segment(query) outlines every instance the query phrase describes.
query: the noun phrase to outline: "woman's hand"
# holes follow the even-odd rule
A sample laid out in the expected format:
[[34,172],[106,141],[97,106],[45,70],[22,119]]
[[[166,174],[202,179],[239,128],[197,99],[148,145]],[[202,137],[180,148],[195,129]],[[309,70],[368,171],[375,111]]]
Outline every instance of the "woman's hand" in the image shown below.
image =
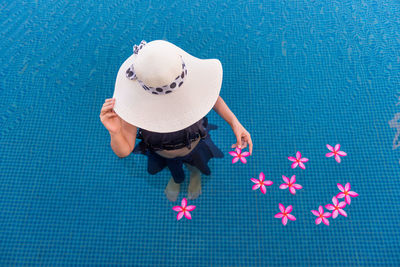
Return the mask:
[[238,121],[232,125],[232,129],[237,139],[237,143],[232,145],[232,148],[238,147],[242,149],[245,148],[249,143],[249,151],[251,155],[253,146],[251,138],[249,132],[241,125],[239,121]]
[[113,109],[115,102],[115,98],[108,98],[110,99],[106,99],[101,110],[100,117],[100,119],[103,124],[108,131],[115,134],[120,132],[121,130],[122,123],[121,118],[117,115]]

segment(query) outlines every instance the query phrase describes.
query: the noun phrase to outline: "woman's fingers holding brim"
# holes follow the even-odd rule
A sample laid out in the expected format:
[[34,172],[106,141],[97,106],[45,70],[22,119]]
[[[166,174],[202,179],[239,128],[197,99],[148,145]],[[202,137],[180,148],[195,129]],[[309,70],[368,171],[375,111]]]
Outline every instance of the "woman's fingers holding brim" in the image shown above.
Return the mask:
[[109,104],[111,105],[108,105],[104,106],[101,110],[101,114],[108,113],[106,112],[112,111],[113,105]]
[[106,113],[106,115],[105,113],[103,117],[106,118],[110,118],[118,115],[115,113]]

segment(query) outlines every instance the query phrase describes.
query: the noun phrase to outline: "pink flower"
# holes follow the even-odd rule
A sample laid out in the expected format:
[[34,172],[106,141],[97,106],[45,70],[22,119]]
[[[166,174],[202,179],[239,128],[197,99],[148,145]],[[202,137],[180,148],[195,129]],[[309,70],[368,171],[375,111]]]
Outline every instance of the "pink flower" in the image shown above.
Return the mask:
[[339,213],[343,216],[347,217],[347,213],[342,209],[346,206],[346,203],[344,201],[339,203],[335,195],[332,199],[332,201],[334,205],[330,204],[325,205],[325,208],[329,210],[333,210],[332,214],[332,218],[335,219],[338,215]]
[[287,224],[288,219],[294,221],[296,220],[295,216],[291,215],[290,213],[292,210],[292,205],[289,205],[285,210],[285,208],[280,202],[279,204],[279,208],[281,212],[276,214],[274,217],[277,218],[282,218],[282,224],[285,225]]
[[191,213],[190,215],[189,211],[192,211],[197,207],[192,205],[190,206],[185,206],[187,205],[187,201],[186,198],[183,198],[181,204],[181,206],[175,206],[172,208],[174,211],[178,211],[177,218],[177,220],[180,220],[183,216],[184,214],[187,219],[191,219]]
[[295,189],[302,189],[302,186],[298,184],[295,184],[296,180],[295,175],[292,176],[290,180],[290,182],[287,176],[282,175],[282,177],[285,183],[282,184],[278,187],[281,189],[285,189],[289,187],[289,189],[290,193],[294,194],[296,193]]
[[255,179],[256,178],[251,178],[251,181],[255,183],[257,183],[251,188],[254,190],[258,189],[260,187],[262,188],[260,189],[263,194],[266,194],[266,187],[264,186],[270,186],[274,183],[271,181],[264,181],[265,177],[264,173],[262,171],[259,175],[259,180]]
[[236,147],[235,151],[230,151],[229,154],[235,158],[232,159],[232,163],[235,163],[240,159],[242,163],[246,163],[247,161],[245,157],[249,156],[251,154],[248,152],[247,151],[242,153],[242,152],[241,148],[237,147]]
[[342,185],[338,183],[337,185],[340,191],[342,191],[342,192],[337,194],[336,196],[337,198],[341,198],[345,197],[345,200],[348,205],[350,205],[351,201],[351,198],[349,197],[357,197],[358,195],[359,194],[353,191],[349,191],[351,187],[350,188],[350,183],[346,183],[345,187]]
[[329,226],[329,222],[327,218],[331,217],[332,215],[331,213],[327,212],[324,213],[323,207],[321,206],[319,206],[318,211],[314,210],[311,210],[311,211],[314,215],[318,217],[315,221],[315,222],[317,225],[321,223],[321,221],[325,224]]
[[340,144],[336,144],[334,148],[328,144],[326,145],[329,150],[331,151],[333,151],[326,154],[326,157],[330,157],[335,156],[335,160],[339,163],[341,162],[341,160],[340,156],[347,156],[347,153],[343,151],[340,151]]
[[305,165],[303,163],[308,161],[308,159],[306,158],[301,158],[301,153],[298,151],[296,154],[296,158],[292,157],[288,157],[289,160],[293,162],[291,166],[293,169],[297,167],[299,164],[300,168],[305,169]]

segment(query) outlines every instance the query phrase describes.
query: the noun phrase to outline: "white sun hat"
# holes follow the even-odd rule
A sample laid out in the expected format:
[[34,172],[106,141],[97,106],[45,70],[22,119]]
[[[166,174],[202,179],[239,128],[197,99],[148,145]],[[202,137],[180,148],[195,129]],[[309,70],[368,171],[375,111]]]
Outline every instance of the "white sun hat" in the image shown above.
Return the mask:
[[137,127],[150,131],[162,133],[172,132],[181,130],[197,122],[211,110],[217,101],[221,88],[223,71],[221,62],[217,59],[201,59],[194,57],[175,45],[164,40],[155,40],[148,43],[144,41],[133,47],[134,52],[121,66],[117,75],[113,97],[115,100],[114,111],[125,121]]

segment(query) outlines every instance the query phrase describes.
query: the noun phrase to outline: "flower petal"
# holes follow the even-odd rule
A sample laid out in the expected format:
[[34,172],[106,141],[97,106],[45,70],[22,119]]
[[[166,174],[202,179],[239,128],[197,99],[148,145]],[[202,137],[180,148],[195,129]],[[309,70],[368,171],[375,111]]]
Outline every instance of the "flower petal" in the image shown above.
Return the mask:
[[335,156],[335,160],[339,163],[341,162],[341,160],[340,156],[336,154]]
[[245,157],[240,157],[241,162],[245,164],[247,161]]
[[283,213],[277,213],[277,215],[276,213],[274,217],[277,218],[282,218],[284,216]]
[[181,202],[181,207],[184,208],[187,206],[187,202],[186,198],[183,198]]
[[335,196],[339,199],[345,197],[345,194],[343,193],[339,193]]
[[324,212],[323,215],[323,217],[328,218],[332,216],[332,214],[328,212]]
[[303,162],[307,162],[310,160],[307,158],[301,158],[300,161]]
[[332,213],[332,218],[335,219],[338,215],[338,211],[336,210],[335,209]]
[[323,207],[321,206],[319,206],[318,210],[319,214],[322,214],[323,212]]
[[340,209],[344,208],[346,205],[347,204],[343,201],[339,203],[338,206]]
[[289,157],[287,158],[291,161],[296,161],[297,159],[293,157]]
[[188,211],[192,211],[197,207],[193,205],[190,205],[186,207],[186,210]]
[[178,211],[178,212],[182,210],[182,207],[180,206],[175,206],[172,208],[174,211]]
[[334,210],[335,209],[334,205],[331,204],[327,204],[326,206],[325,204],[325,208],[329,210]]
[[266,194],[266,187],[263,185],[261,185],[261,192],[264,194]]
[[295,161],[293,164],[292,162],[291,168],[293,168],[293,169],[297,167],[298,165],[297,161],[296,163]]
[[340,149],[340,144],[336,144],[334,148],[334,151],[339,151]]
[[259,183],[255,184],[252,186],[253,191],[254,190],[256,190],[262,185]]
[[272,181],[268,180],[266,181],[264,181],[264,185],[269,186],[270,186],[274,183]]
[[296,189],[302,189],[303,187],[299,184],[293,184],[292,187]]
[[315,210],[310,211],[313,212],[311,213],[318,217],[319,216],[319,212]]
[[293,175],[290,180],[290,183],[294,183],[296,181],[296,177],[297,176]]
[[239,159],[239,157],[234,157],[232,160],[232,162],[233,164],[237,162]]
[[293,209],[292,205],[290,205],[287,207],[286,208],[285,212],[288,213],[290,213]]
[[343,151],[339,151],[336,153],[340,156],[347,156],[347,153]]
[[235,150],[237,154],[241,154],[241,150],[242,152],[241,148],[237,147],[236,146]]
[[262,181],[264,181],[265,177],[264,173],[262,172],[260,172],[259,176],[259,180]]
[[289,184],[290,182],[289,178],[283,175],[282,176],[282,177],[285,183]]
[[349,182],[347,183],[346,183],[345,187],[345,191],[349,191],[351,188],[351,186]]
[[230,151],[229,153],[230,155],[235,157],[239,155],[234,151]]
[[319,212],[315,210],[311,210],[311,211],[314,215],[318,217],[320,214]]
[[347,217],[347,213],[342,209],[339,209],[338,211],[342,216]]
[[333,147],[328,144],[326,146],[328,149],[329,150],[333,152]]
[[254,178],[249,179],[254,183],[259,183],[259,180],[258,180]]
[[334,153],[330,152],[326,154],[326,157],[331,157],[335,155]]
[[343,184],[342,186],[339,182],[337,185],[340,191],[344,192],[345,188],[344,190]]
[[284,216],[282,219],[283,226],[284,225],[286,225],[288,220],[287,216]]
[[345,197],[345,201],[349,206],[351,202],[351,199],[349,195],[346,195]]
[[316,218],[315,222],[317,225],[321,223],[322,221],[323,220],[319,217],[317,218]]
[[246,157],[250,155],[250,154],[247,150],[245,153],[244,151],[241,155],[244,157]]
[[359,194],[353,191],[349,191],[348,194],[349,195],[352,197],[357,197],[358,195]]
[[301,169],[305,169],[305,165],[301,162],[299,162],[299,165]]
[[183,217],[184,213],[184,211],[180,211],[177,215],[177,220],[179,220]]
[[279,208],[282,213],[285,212],[285,206],[284,208],[283,204],[279,203]]
[[297,160],[301,158],[301,153],[298,151],[297,150],[296,157]]
[[294,221],[296,220],[295,216],[291,214],[287,214],[288,219]]
[[285,189],[288,188],[288,185],[286,184],[282,184],[278,187],[281,189]]
[[295,189],[291,186],[290,185],[289,190],[291,194],[295,194],[296,193]]
[[184,214],[187,219],[192,219],[191,215],[189,211],[185,211],[185,213]]
[[329,226],[329,222],[328,219],[327,219],[323,217],[322,219],[323,223]]
[[332,199],[333,204],[336,206],[338,205],[338,201],[335,195]]

